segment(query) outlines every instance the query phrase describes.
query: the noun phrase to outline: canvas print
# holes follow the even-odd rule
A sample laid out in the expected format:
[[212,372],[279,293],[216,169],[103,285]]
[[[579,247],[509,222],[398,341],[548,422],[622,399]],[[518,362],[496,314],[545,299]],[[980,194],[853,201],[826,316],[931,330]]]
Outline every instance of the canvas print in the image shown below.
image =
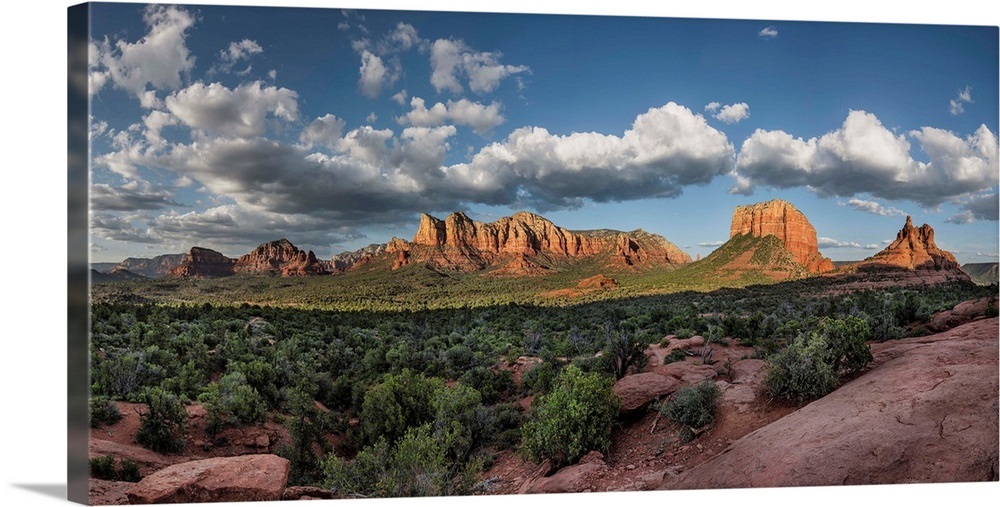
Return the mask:
[[69,396],[85,400],[84,451],[69,455],[86,471],[79,500],[95,505],[998,481],[998,27],[187,5],[93,3],[71,9],[71,94],[82,96],[86,191],[89,295],[82,314],[90,340],[78,359],[85,371]]

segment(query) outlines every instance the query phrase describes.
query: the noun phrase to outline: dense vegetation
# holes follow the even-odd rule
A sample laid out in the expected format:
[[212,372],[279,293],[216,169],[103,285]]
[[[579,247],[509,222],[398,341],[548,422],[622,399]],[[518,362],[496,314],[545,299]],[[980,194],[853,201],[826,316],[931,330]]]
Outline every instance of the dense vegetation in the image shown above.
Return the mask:
[[[864,327],[872,339],[885,340],[920,331],[911,325],[963,300],[997,293],[995,288],[958,283],[915,289],[900,288],[835,295],[828,279],[816,278],[751,288],[626,297],[631,289],[599,295],[606,300],[577,302],[538,300],[532,295],[554,283],[546,277],[530,280],[538,289],[519,301],[520,280],[472,276],[446,282],[414,268],[379,290],[331,291],[323,284],[336,277],[127,282],[103,288],[107,301],[93,304],[91,353],[93,425],[114,423],[115,415],[107,400],[129,400],[150,406],[142,421],[140,444],[162,452],[179,452],[184,443],[183,403],[197,400],[206,407],[208,433],[222,440],[227,430],[266,420],[283,421],[293,440],[279,452],[292,461],[292,484],[321,484],[356,495],[437,495],[469,492],[496,449],[518,448],[535,457],[558,455],[569,461],[606,444],[590,433],[576,437],[553,422],[560,406],[579,407],[607,437],[606,416],[612,400],[605,396],[614,379],[641,365],[646,356],[635,352],[669,334],[738,338],[765,358],[786,350],[820,354],[833,373],[850,371],[864,364],[864,354],[842,337]],[[542,358],[516,386],[505,367],[523,354]],[[528,393],[540,396],[529,414],[522,414],[514,397]],[[323,437],[328,432],[346,433],[346,443],[332,449]],[[388,284],[373,272],[352,283]],[[586,438],[564,450],[556,444],[567,439]],[[269,302],[270,307],[232,301]],[[788,356],[786,364],[794,365],[798,356]],[[377,299],[396,289],[391,299]],[[359,423],[347,429],[352,416]],[[317,409],[314,399],[330,411]]]

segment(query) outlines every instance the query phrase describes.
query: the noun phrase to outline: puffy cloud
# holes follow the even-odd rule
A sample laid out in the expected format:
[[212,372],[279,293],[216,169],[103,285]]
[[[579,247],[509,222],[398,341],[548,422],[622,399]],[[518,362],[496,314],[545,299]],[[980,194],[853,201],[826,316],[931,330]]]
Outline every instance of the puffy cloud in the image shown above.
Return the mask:
[[758,36],[765,39],[769,39],[776,38],[779,34],[778,30],[773,26],[769,26],[762,29],[758,34]]
[[108,80],[117,88],[125,90],[138,97],[150,86],[156,89],[174,90],[182,85],[182,76],[192,71],[195,61],[185,43],[187,31],[195,22],[194,17],[182,7],[151,5],[146,8],[143,18],[149,30],[142,39],[133,43],[122,40],[112,43],[106,39],[91,46],[92,68],[90,82],[92,93],[96,93]]
[[310,150],[314,144],[322,145],[332,149],[336,149],[340,142],[340,137],[347,122],[331,114],[317,118],[303,129],[298,140]]
[[103,211],[129,211],[161,209],[170,206],[182,206],[171,198],[170,194],[163,190],[153,190],[149,184],[139,184],[135,180],[119,187],[115,187],[105,184],[93,184],[90,188],[90,203],[92,209]]
[[415,96],[411,101],[411,111],[397,120],[402,125],[409,124],[416,126],[434,126],[443,125],[449,121],[459,125],[466,125],[472,127],[475,133],[482,135],[504,122],[505,118],[499,111],[500,107],[499,103],[494,102],[487,106],[479,103],[475,103],[463,98],[457,101],[448,100],[446,104],[438,102],[428,110],[423,99]]
[[[737,123],[749,117],[750,116],[749,107],[746,103],[735,103],[737,104],[723,105],[713,117],[728,124]],[[719,103],[713,102],[706,106],[706,110],[714,111],[719,107]],[[709,109],[709,106],[714,106],[714,109]]]
[[906,216],[907,213],[897,208],[884,206],[877,201],[853,198],[845,203],[843,202],[837,203],[842,206],[849,206],[857,210],[881,216]]
[[405,105],[408,95],[407,90],[404,89],[399,92],[393,95],[391,99],[400,105]]
[[867,244],[862,247],[863,249],[870,250],[876,250],[880,249],[880,245],[878,244],[873,243],[871,244]]
[[[222,72],[227,73],[232,72],[233,67],[241,61],[247,60],[253,55],[262,53],[264,50],[256,41],[248,39],[230,42],[228,48],[219,52],[219,61],[209,70],[209,74],[213,74],[216,72]],[[249,66],[242,71],[235,73],[238,75],[247,75],[253,67]]]
[[964,224],[982,220],[997,221],[1000,214],[1000,194],[995,192],[987,194],[975,196],[964,200],[961,204],[963,211],[953,216],[945,221],[949,223]]
[[94,237],[109,240],[138,243],[157,243],[159,240],[153,236],[153,230],[148,227],[144,229],[134,223],[143,219],[141,215],[125,216],[102,212],[92,212],[90,218],[90,232]]
[[712,112],[716,112],[721,107],[721,103],[714,101],[705,105],[704,110],[707,111]]
[[352,230],[332,224],[328,221],[304,214],[281,214],[229,204],[181,214],[175,211],[166,212],[150,221],[152,240],[184,250],[196,245],[215,249],[235,255],[244,253],[260,244],[281,237],[289,237],[300,248],[317,250],[317,256],[325,257],[329,255],[330,245],[363,236]]
[[375,122],[378,118],[377,114],[374,112],[370,112],[366,117],[365,122],[370,124]]
[[143,123],[146,128],[144,135],[147,141],[150,145],[157,146],[164,144],[166,142],[161,133],[162,129],[167,126],[179,124],[177,118],[169,113],[163,111],[153,110],[143,117]]
[[[407,127],[398,136],[390,130],[377,130],[367,126],[351,130],[336,138],[344,122],[330,115],[317,119],[303,130],[298,146],[261,138],[201,138],[187,145],[177,144],[164,153],[144,158],[144,164],[167,169],[201,183],[210,193],[233,201],[243,208],[282,214],[301,214],[344,226],[396,222],[402,213],[454,210],[466,203],[503,204],[548,209],[580,206],[585,200],[606,201],[679,196],[685,185],[707,183],[730,169],[734,157],[733,148],[722,133],[708,126],[704,118],[673,102],[639,115],[630,129],[620,136],[591,133],[575,133],[563,136],[552,135],[541,127],[526,127],[517,130],[504,140],[487,146],[465,164],[444,165],[456,129],[453,125]],[[310,152],[312,144],[329,147],[329,153]]]
[[541,209],[580,207],[585,199],[601,202],[654,197],[677,197],[685,185],[709,183],[716,175],[725,174],[732,165],[733,148],[722,133],[710,127],[703,118],[684,107],[671,102],[659,108],[653,108],[637,117],[631,129],[620,136],[591,133],[574,133],[564,136],[554,135],[539,127],[526,127],[515,130],[504,141],[486,146],[468,164],[457,164],[446,169],[450,181],[464,192],[478,196],[477,203],[529,205]]
[[219,83],[205,84],[198,82],[167,97],[165,103],[168,110],[187,126],[223,136],[249,137],[261,135],[264,131],[266,117],[271,116],[294,122],[298,116],[297,93],[286,88],[267,86],[260,81],[243,84],[234,89],[230,89]]
[[462,40],[438,39],[431,45],[430,59],[432,71],[430,82],[438,92],[445,90],[460,94],[464,89],[459,79],[463,77],[467,78],[470,90],[478,94],[489,93],[496,89],[502,79],[515,74],[531,71],[525,66],[507,65],[500,63],[501,54],[497,52],[477,52],[465,44]]
[[416,28],[409,24],[401,22],[397,24],[396,28],[387,34],[385,39],[387,43],[392,49],[387,48],[385,51],[397,50],[400,51],[407,51],[414,47],[426,46],[427,42],[419,37]]
[[361,51],[361,65],[359,69],[360,75],[358,83],[361,93],[370,98],[375,98],[379,96],[384,88],[391,85],[397,81],[401,74],[401,70],[397,61],[386,64],[381,57],[366,49]]
[[819,248],[863,248],[858,242],[841,241],[826,237],[819,237],[817,240],[817,244]]
[[[806,186],[824,196],[852,196],[863,192],[891,200],[908,199],[927,206],[934,206],[967,193],[980,191],[995,186],[998,179],[997,138],[984,124],[964,139],[944,130],[928,127],[898,135],[885,128],[875,115],[862,111],[851,111],[840,128],[817,138],[801,139],[782,131],[756,130],[742,145],[734,174],[736,182],[731,190],[736,193],[751,193],[756,184],[779,188]],[[915,139],[929,158],[929,162],[919,162],[910,157],[910,138]]]
[[950,113],[953,115],[958,115],[964,113],[964,103],[972,103],[973,101],[971,97],[971,86],[967,86],[958,92],[958,96],[954,99],[950,100]]

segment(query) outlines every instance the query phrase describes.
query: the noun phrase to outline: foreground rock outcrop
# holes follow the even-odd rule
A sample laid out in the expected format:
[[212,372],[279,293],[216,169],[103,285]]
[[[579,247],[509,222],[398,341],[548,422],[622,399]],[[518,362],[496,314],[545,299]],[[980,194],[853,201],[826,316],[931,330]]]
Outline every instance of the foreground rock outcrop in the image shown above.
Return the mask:
[[811,273],[822,273],[835,269],[831,260],[822,256],[819,252],[816,231],[805,216],[791,204],[783,200],[776,199],[766,202],[737,207],[733,214],[730,233],[730,238],[747,234],[761,238],[771,235],[779,239],[787,250],[798,263]]
[[736,441],[726,451],[663,484],[660,489],[692,489],[939,482],[994,481],[998,479],[998,321],[997,317],[969,323],[940,334],[872,345],[876,367],[828,395]]
[[269,454],[213,458],[182,463],[162,469],[144,478],[128,492],[129,501],[133,504],[216,502],[268,501],[281,500],[287,484],[290,462],[286,459]]
[[960,270],[960,266],[953,255],[949,252],[939,248],[934,241],[934,230],[929,224],[924,224],[918,228],[913,225],[911,217],[907,216],[903,228],[898,232],[895,240],[879,253],[857,264],[858,269],[876,269],[886,267],[914,270]]

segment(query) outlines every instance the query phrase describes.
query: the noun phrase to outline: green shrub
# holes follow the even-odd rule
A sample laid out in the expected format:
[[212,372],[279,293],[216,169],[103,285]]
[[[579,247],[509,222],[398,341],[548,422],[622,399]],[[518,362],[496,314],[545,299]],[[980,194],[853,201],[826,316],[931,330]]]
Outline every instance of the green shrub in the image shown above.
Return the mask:
[[668,354],[664,357],[663,362],[664,365],[676,362],[684,361],[687,356],[682,349],[674,349]]
[[434,414],[431,402],[435,392],[443,386],[443,382],[436,378],[428,378],[405,369],[398,375],[386,374],[381,382],[370,388],[365,395],[359,418],[362,444],[371,445],[384,438],[391,445],[404,435],[408,429],[433,421]]
[[89,459],[90,476],[99,479],[113,481],[138,482],[141,478],[138,464],[133,460],[126,458],[121,459],[116,466],[114,457],[110,455],[107,455]]
[[612,390],[613,378],[597,373],[584,373],[571,364],[565,368],[555,380],[552,392],[537,399],[522,429],[522,449],[527,456],[537,461],[547,457],[559,464],[574,463],[591,450],[606,452],[611,444],[611,425],[618,413],[620,402]]
[[140,426],[135,440],[141,445],[156,452],[165,453],[179,452],[184,446],[187,412],[177,396],[158,387],[146,389],[142,396],[143,401],[147,406],[147,411],[140,416]]
[[831,356],[825,338],[811,335],[803,335],[792,342],[788,347],[769,358],[770,368],[766,380],[766,385],[771,396],[795,401],[799,403],[824,396],[836,388],[838,377],[832,366]]
[[250,423],[262,421],[266,412],[267,405],[263,397],[252,386],[248,385],[245,375],[239,371],[225,374],[218,382],[210,383],[199,397],[199,401],[203,404],[207,412],[205,429],[210,436],[214,436],[227,427],[239,427]]
[[442,387],[432,395],[431,406],[434,414],[433,435],[437,443],[448,459],[456,461],[464,461],[469,454],[473,451],[483,431],[479,410],[482,406],[480,394],[474,389],[462,384],[458,384],[452,388]]
[[324,460],[322,467],[325,478],[324,486],[343,494],[382,497],[462,495],[470,494],[480,471],[484,470],[484,458],[477,457],[465,462],[450,460],[436,438],[429,423],[409,430],[400,439],[395,447],[390,447],[384,439],[361,450],[352,462],[331,454]]
[[867,321],[854,316],[843,319],[823,318],[810,332],[799,335],[788,347],[769,358],[771,366],[766,381],[769,393],[774,397],[787,399],[799,403],[824,396],[836,388],[840,374],[858,371],[873,360],[869,347],[865,340],[871,336]]
[[640,371],[648,362],[648,357],[644,354],[648,344],[639,339],[638,333],[612,329],[609,323],[604,330],[606,343],[604,353],[610,373],[617,379],[622,379],[631,368]]
[[659,413],[681,427],[681,441],[690,441],[694,436],[693,430],[704,427],[714,422],[718,398],[721,394],[717,385],[712,380],[706,380],[695,386],[689,386],[679,389],[674,398],[661,406]]
[[317,408],[311,396],[300,389],[290,389],[286,396],[291,414],[284,422],[291,438],[291,444],[283,446],[277,453],[290,461],[288,485],[310,485],[319,484],[322,479],[318,465],[320,458],[330,450],[325,437],[326,431],[333,427],[332,415]]
[[89,466],[90,476],[98,479],[107,480],[117,480],[117,474],[114,457],[109,455],[89,459]]
[[111,425],[116,423],[121,420],[123,416],[114,404],[105,396],[94,396],[89,399],[90,425],[93,429],[103,425]]

